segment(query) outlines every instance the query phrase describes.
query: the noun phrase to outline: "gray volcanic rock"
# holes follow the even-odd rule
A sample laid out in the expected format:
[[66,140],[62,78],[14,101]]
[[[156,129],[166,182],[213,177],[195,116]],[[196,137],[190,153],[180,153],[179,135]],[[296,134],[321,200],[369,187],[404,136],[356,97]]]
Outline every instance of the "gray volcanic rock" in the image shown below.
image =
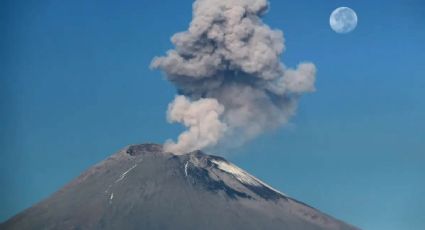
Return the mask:
[[169,229],[259,229],[316,230],[357,229],[279,192],[221,157],[207,155],[199,151],[181,155],[176,155],[162,151],[162,146],[153,144],[131,145],[91,168],[50,197],[17,215],[0,225],[0,229],[41,229],[45,230],[52,229]]

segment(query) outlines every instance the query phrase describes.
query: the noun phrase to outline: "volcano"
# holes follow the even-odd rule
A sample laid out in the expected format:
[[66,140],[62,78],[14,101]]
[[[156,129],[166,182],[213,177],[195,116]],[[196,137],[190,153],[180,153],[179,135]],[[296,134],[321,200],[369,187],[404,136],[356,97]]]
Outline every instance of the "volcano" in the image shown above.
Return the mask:
[[161,145],[152,144],[130,145],[91,168],[48,198],[20,213],[0,225],[0,229],[45,229],[115,229],[273,229],[296,230],[353,230],[357,228],[338,220],[315,209],[280,192],[221,157],[209,155],[196,151],[181,155],[164,152]]

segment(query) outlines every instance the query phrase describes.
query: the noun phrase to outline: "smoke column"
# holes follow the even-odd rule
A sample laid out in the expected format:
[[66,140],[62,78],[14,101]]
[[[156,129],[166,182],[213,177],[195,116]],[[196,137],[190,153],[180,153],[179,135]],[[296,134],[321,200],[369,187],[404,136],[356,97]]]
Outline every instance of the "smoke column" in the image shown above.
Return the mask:
[[187,31],[179,32],[172,36],[171,40],[175,47],[162,57],[155,57],[151,64],[152,68],[162,70],[170,81],[176,86],[179,95],[168,106],[167,117],[169,122],[179,122],[188,128],[180,135],[177,141],[168,140],[164,146],[166,151],[178,154],[186,153],[198,149],[203,149],[218,146],[235,146],[240,145],[267,130],[277,128],[285,124],[291,116],[295,113],[300,96],[305,93],[314,91],[316,69],[313,63],[300,63],[295,69],[287,68],[280,60],[280,56],[284,50],[284,40],[282,31],[272,29],[261,21],[261,16],[268,11],[268,0],[196,0],[193,5],[193,18]]

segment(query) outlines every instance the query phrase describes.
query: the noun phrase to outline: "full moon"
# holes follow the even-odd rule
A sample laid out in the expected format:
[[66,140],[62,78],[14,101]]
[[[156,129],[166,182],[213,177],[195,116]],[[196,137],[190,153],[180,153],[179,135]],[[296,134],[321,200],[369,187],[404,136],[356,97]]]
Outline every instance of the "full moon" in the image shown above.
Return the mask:
[[329,22],[331,27],[335,32],[340,33],[348,33],[352,31],[356,28],[358,19],[356,13],[351,8],[345,7],[340,7],[336,9],[331,13]]

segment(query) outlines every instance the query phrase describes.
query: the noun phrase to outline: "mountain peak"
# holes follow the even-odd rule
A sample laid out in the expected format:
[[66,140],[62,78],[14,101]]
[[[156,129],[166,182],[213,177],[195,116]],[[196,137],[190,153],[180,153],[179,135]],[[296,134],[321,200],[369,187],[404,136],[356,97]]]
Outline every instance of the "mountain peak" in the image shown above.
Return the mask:
[[151,229],[276,229],[331,230],[343,229],[352,230],[357,229],[283,194],[222,157],[209,155],[196,151],[182,155],[176,155],[164,152],[161,145],[151,144],[131,145],[94,166],[50,197],[19,214],[0,225],[0,229]]

